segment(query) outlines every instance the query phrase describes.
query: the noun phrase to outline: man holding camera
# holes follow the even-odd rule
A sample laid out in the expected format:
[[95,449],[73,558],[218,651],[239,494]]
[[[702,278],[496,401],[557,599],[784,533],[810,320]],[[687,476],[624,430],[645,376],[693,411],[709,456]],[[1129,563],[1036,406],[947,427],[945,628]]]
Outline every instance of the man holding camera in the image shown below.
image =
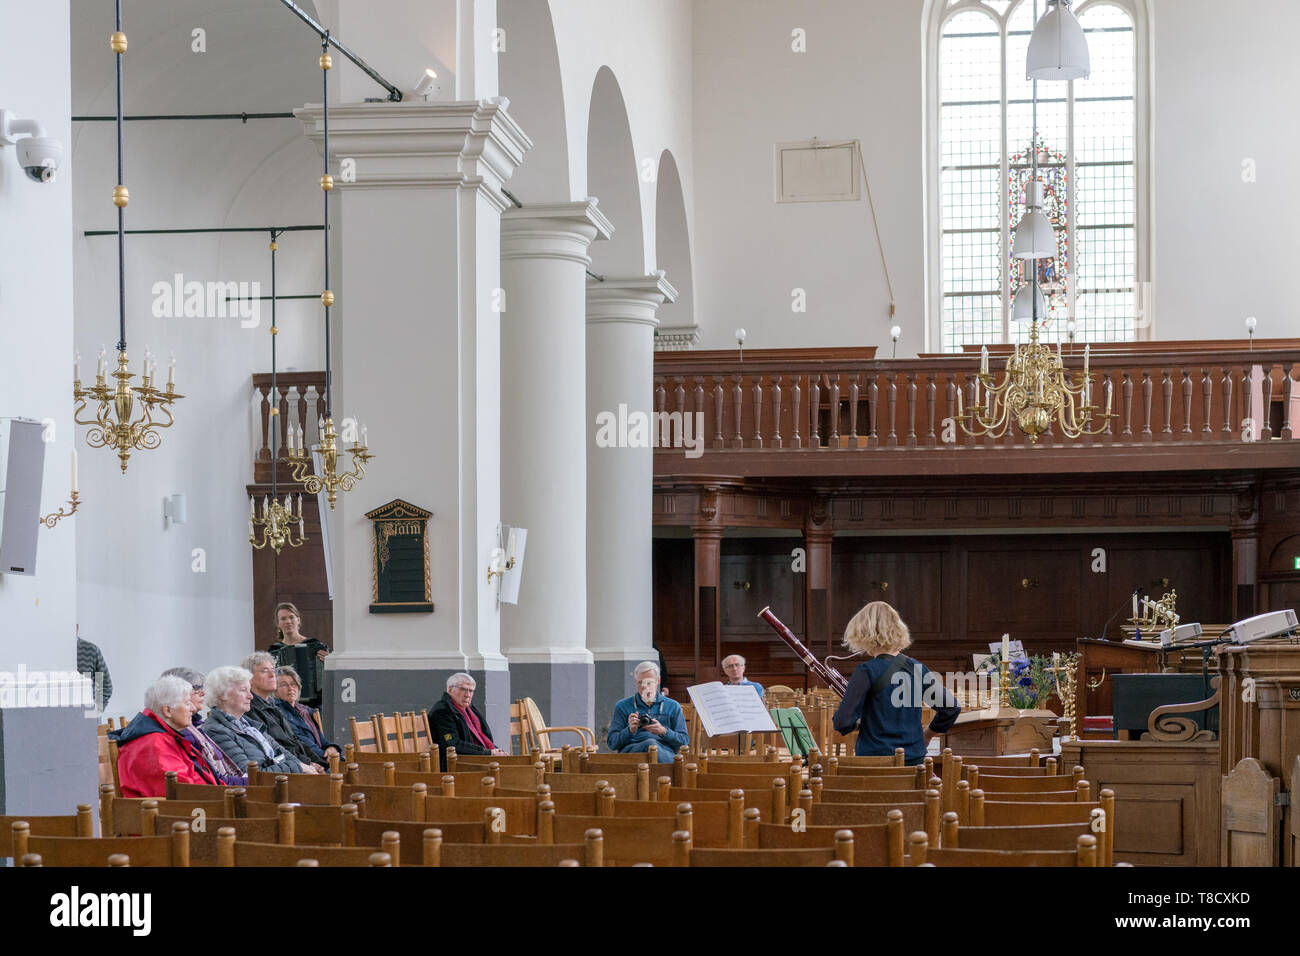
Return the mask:
[[649,661],[644,661],[637,666],[632,675],[638,689],[638,693],[616,703],[610,723],[607,744],[611,750],[623,753],[647,752],[651,744],[657,746],[657,759],[659,763],[672,763],[677,749],[689,743],[683,712],[679,704],[660,693],[660,671],[658,665]]

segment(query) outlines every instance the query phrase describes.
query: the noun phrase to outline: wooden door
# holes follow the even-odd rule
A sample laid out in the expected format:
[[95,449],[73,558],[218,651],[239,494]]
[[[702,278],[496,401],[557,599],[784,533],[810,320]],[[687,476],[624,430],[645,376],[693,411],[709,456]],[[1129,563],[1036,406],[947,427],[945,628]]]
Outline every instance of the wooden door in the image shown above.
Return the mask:
[[1222,798],[1222,865],[1240,867],[1276,867],[1279,862],[1279,837],[1277,797],[1280,792],[1280,781],[1267,772],[1261,763],[1253,758],[1245,758],[1223,779]]

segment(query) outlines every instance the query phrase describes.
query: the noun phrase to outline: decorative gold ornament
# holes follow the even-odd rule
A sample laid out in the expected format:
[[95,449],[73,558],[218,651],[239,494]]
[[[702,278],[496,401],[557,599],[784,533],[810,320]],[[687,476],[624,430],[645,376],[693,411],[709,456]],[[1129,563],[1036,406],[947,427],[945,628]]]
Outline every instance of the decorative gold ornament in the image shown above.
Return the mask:
[[1054,666],[1047,669],[1056,675],[1057,693],[1062,703],[1063,717],[1069,724],[1071,741],[1078,741],[1077,692],[1077,669],[1080,657],[1079,653],[1071,653],[1063,657],[1053,654]]
[[1106,403],[1104,413],[1092,401],[1092,376],[1089,371],[1090,350],[1085,349],[1084,368],[1071,381],[1064,367],[1059,343],[1056,351],[1039,342],[1039,323],[1035,319],[1031,325],[1029,344],[1023,348],[1018,345],[1007,363],[1005,376],[999,385],[989,371],[987,349],[982,350],[980,371],[976,377],[974,405],[963,413],[963,386],[957,388],[957,422],[965,433],[972,436],[986,435],[996,439],[1005,435],[1014,422],[1033,444],[1057,422],[1065,438],[1101,434],[1116,415],[1111,413],[1112,395],[1110,384],[1106,382]]
[[319,61],[320,68],[324,71],[328,71],[332,66],[332,58],[327,51],[320,56]]
[[113,191],[113,204],[119,208],[123,208],[127,206],[129,202],[129,191],[127,187],[123,185],[116,185]]
[[365,444],[365,428],[361,429],[360,440],[347,450],[353,457],[354,467],[352,471],[339,474],[338,469],[338,459],[339,455],[332,417],[322,419],[319,450],[322,459],[323,475],[311,474],[312,459],[304,444],[301,429],[297,433],[296,447],[291,432],[287,458],[294,481],[302,482],[306,493],[314,495],[325,490],[331,511],[335,509],[338,490],[349,491],[355,486],[355,482],[365,477],[365,464],[373,458]]
[[70,492],[70,498],[68,503],[71,507],[71,510],[65,512],[62,507],[56,512],[40,517],[40,523],[48,528],[53,529],[59,520],[64,517],[69,517],[76,513],[78,509],[80,499],[77,491],[74,490]]
[[1155,602],[1143,596],[1138,615],[1129,619],[1129,623],[1142,632],[1154,635],[1161,631],[1177,627],[1181,619],[1176,610],[1176,590],[1171,590]]
[[126,34],[120,31],[115,31],[110,38],[110,49],[116,54],[124,54],[127,50],[128,46],[128,42]]
[[270,251],[278,251],[278,243],[272,239],[269,246]]
[[331,174],[325,174],[320,179],[321,188],[325,191],[331,191],[334,185],[334,180]]
[[284,503],[264,495],[260,514],[255,497],[250,500],[249,541],[255,549],[260,550],[269,546],[278,555],[287,543],[290,547],[300,547],[306,540],[301,493],[296,501],[296,512],[291,502],[291,496],[285,495]]
[[[110,374],[118,381],[115,386],[107,385],[102,356],[95,385],[83,389],[79,379],[74,380],[74,419],[77,424],[92,426],[85,439],[90,447],[110,447],[117,451],[122,473],[126,472],[132,450],[155,449],[162,443],[158,429],[171,427],[174,421],[170,406],[184,396],[175,391],[173,363],[165,391],[153,385],[156,368],[147,351],[138,386],[132,386],[131,381],[135,376],[128,370],[128,357],[126,349],[118,351],[118,368]],[[94,417],[82,417],[90,400],[98,404]],[[160,413],[166,416],[166,421],[156,421],[153,416]]]
[[328,308],[334,304],[334,297],[333,292],[327,289],[321,293],[321,300],[324,306]]

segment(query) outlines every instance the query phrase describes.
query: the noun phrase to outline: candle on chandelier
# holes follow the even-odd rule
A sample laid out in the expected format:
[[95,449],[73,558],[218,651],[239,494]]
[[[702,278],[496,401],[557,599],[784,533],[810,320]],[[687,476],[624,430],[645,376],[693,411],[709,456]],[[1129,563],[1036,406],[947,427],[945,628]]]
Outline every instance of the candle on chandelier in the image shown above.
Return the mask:
[[305,527],[302,503],[302,496],[300,492],[298,496],[298,521],[300,538],[305,535]]
[[175,379],[176,361],[174,351],[170,355],[168,382],[167,382],[169,391],[174,390]]
[[71,452],[71,461],[70,465],[71,475],[71,491],[74,495],[78,490],[78,459],[75,447]]
[[957,405],[957,414],[958,418],[963,417],[963,401],[962,397],[963,387],[959,386],[956,391]]
[[1138,596],[1135,591],[1132,597],[1132,617],[1136,620],[1138,617]]
[[981,347],[981,374],[987,374],[989,370],[989,355],[987,345]]
[[1085,379],[1088,377],[1090,360],[1090,344],[1085,345],[1084,362],[1084,373]]
[[80,381],[80,372],[79,368],[80,364],[80,356],[79,351],[74,350],[74,381]]
[[367,428],[363,423],[360,430],[360,445],[363,447],[368,447],[367,436]]
[[148,345],[146,344],[142,359],[141,377],[147,378],[149,373],[149,366],[151,358],[151,352]]
[[102,345],[98,353],[97,372],[97,377],[102,379],[106,373],[106,347]]
[[251,520],[255,514],[255,498],[250,496],[250,526],[251,524]]

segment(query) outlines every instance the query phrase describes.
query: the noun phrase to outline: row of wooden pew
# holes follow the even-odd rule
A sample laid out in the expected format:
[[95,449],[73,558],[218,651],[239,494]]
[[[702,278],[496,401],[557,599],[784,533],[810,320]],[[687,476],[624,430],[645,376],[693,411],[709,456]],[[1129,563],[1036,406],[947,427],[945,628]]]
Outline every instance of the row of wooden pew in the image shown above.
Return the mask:
[[902,767],[896,759],[842,757],[808,768],[800,761],[679,754],[672,765],[646,765],[644,755],[595,755],[583,753],[566,772],[512,758],[458,758],[449,774],[433,773],[430,755],[354,754],[342,772],[326,776],[264,774],[251,767],[248,787],[221,789],[168,781],[166,798],[141,800],[118,797],[109,785],[100,789],[101,838],[93,838],[90,806],[67,818],[1,819],[0,854],[46,865],[101,865],[127,855],[132,865],[289,865],[308,858],[320,865],[518,866],[523,865],[740,865],[1110,865],[1115,797],[1105,790],[1094,799],[1080,768],[1058,775],[1053,758],[977,758],[974,766],[949,752],[919,768]]

